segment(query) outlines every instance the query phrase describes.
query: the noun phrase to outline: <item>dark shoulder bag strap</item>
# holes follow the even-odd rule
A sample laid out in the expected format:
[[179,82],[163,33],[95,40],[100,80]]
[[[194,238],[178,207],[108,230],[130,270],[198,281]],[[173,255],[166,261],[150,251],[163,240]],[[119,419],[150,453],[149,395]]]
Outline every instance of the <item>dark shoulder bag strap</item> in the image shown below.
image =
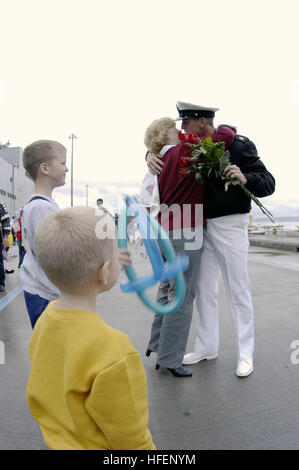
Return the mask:
[[33,201],[39,199],[45,200],[45,201],[49,202],[47,199],[41,196],[36,196],[29,200],[30,201],[26,204],[28,204]]

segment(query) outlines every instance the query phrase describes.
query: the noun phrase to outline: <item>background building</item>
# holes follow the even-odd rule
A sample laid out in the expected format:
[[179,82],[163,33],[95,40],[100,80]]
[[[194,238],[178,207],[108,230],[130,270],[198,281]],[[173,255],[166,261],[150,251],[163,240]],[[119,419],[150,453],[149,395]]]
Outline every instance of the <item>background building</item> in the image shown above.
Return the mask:
[[26,203],[33,191],[34,184],[26,175],[22,163],[22,149],[19,147],[10,147],[7,145],[0,144],[0,201],[5,203],[10,216],[17,215],[20,208]]

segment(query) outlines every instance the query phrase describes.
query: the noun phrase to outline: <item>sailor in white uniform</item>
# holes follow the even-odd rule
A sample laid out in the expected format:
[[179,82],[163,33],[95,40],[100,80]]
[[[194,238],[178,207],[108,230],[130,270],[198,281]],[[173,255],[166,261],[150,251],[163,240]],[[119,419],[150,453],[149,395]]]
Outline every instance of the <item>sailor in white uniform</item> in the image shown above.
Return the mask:
[[[231,186],[225,192],[223,180],[211,176],[206,182],[206,188],[204,200],[204,215],[207,221],[204,231],[204,239],[195,301],[198,313],[196,319],[196,338],[193,352],[184,355],[183,365],[195,364],[203,360],[215,359],[218,355],[219,343],[218,280],[221,271],[225,287],[230,311],[234,327],[237,358],[236,375],[244,378],[253,372],[254,336],[254,314],[247,266],[248,250],[248,215],[251,209],[251,201],[240,186]],[[258,156],[255,144],[246,137],[237,134],[229,148],[231,164],[225,169],[226,175],[237,179],[244,185],[257,197],[263,197],[271,195],[275,189],[275,181]],[[218,108],[211,108],[183,102],[178,102],[177,107],[179,114],[178,120],[182,120],[182,129],[189,133],[194,132],[201,137],[217,132],[213,123],[213,118]],[[147,160],[148,166],[153,173],[159,173],[163,163],[157,156],[150,154]]]
[[[226,291],[228,303],[234,327],[238,362],[236,372],[237,376],[242,377],[247,376],[253,372],[254,335],[254,314],[247,267],[248,249],[248,214],[251,208],[251,200],[244,192],[240,186],[230,186],[228,192],[224,191],[224,183],[220,180],[209,178],[206,182],[206,190],[204,202],[204,214],[207,220],[207,224],[204,233],[204,240],[195,301],[198,313],[196,320],[196,337],[194,351],[184,356],[183,365],[194,364],[206,359],[214,359],[218,356],[219,340],[218,287],[219,273],[221,272]],[[231,163],[225,171],[227,176],[235,177],[250,190],[256,197],[263,197],[272,194],[275,188],[275,181],[258,156],[255,145],[245,136],[236,135],[234,140],[229,149]],[[216,131],[213,124],[213,115],[217,109],[204,107],[180,102],[176,105],[179,112],[179,119],[182,119],[182,129],[188,132],[196,132],[200,137]]]

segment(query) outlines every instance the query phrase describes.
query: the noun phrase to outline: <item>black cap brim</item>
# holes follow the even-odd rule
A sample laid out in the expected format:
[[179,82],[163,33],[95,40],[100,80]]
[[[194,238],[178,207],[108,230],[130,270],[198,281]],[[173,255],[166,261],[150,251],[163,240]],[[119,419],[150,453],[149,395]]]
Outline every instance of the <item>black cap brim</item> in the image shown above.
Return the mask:
[[214,111],[206,110],[183,110],[178,113],[180,114],[178,118],[174,119],[175,121],[188,119],[193,118],[194,118],[198,119],[202,117],[209,118],[213,118],[215,117],[215,113]]

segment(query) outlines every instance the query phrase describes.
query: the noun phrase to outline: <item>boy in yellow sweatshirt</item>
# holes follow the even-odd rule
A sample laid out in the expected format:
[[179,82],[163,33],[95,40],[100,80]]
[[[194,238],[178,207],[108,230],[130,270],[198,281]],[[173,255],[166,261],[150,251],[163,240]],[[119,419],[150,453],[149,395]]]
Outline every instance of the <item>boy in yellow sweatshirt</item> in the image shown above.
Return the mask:
[[50,213],[41,223],[36,234],[34,246],[39,263],[50,280],[60,291],[59,299],[50,303],[36,323],[29,346],[31,370],[27,388],[27,401],[32,414],[39,424],[46,444],[50,449],[83,450],[99,449],[108,450],[156,450],[148,425],[148,410],[146,378],[139,354],[125,334],[108,326],[96,311],[96,301],[97,295],[112,288],[119,276],[120,270],[119,260],[124,264],[128,264],[128,253],[124,252],[119,256],[115,238],[115,225],[111,217],[102,211],[86,207],[74,207]]

